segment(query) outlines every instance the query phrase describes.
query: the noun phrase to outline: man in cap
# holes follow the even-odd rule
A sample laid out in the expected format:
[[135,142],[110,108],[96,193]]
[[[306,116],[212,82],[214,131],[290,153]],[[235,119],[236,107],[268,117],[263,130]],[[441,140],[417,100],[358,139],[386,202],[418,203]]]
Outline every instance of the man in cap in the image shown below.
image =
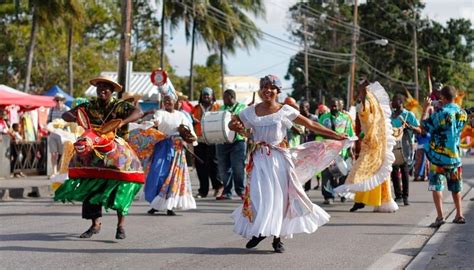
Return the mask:
[[[221,144],[217,145],[217,152],[220,176],[224,184],[224,193],[222,196],[215,198],[218,200],[227,200],[232,198],[232,188],[234,185],[234,189],[237,195],[243,199],[244,192],[245,168],[246,146],[245,139],[241,134],[236,134],[234,141],[230,143]],[[229,112],[233,115],[238,115],[246,106],[243,104],[236,101],[236,95],[235,91],[231,89],[224,90],[223,98],[224,104],[220,109]]]
[[[63,144],[60,136],[54,132],[50,132],[48,139],[48,149],[51,154],[52,173],[53,177],[57,172],[58,162],[60,157],[63,153]],[[54,97],[54,101],[57,102],[55,106],[49,110],[47,121],[49,123],[53,122],[56,119],[61,119],[62,114],[70,110],[70,108],[64,104],[66,99],[64,95],[58,92]]]
[[204,162],[202,163],[196,162],[195,166],[199,178],[200,186],[196,198],[202,198],[207,197],[209,190],[209,178],[210,178],[214,191],[214,195],[216,198],[221,196],[224,188],[218,172],[218,167],[216,153],[216,146],[213,144],[208,144],[204,141],[202,132],[201,121],[205,112],[217,111],[220,106],[214,101],[216,101],[214,93],[212,89],[208,87],[204,87],[201,91],[199,102],[193,109],[191,113],[193,119],[194,129],[198,138],[197,137],[198,144],[194,149],[196,155]]

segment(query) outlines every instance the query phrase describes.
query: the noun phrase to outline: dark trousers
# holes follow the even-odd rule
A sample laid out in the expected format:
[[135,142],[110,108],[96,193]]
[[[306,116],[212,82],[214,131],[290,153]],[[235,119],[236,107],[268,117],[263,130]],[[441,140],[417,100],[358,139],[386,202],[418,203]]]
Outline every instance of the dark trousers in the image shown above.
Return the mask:
[[334,199],[334,194],[333,196],[332,189],[333,189],[340,185],[344,184],[347,177],[348,176],[340,177],[338,178],[333,176],[329,170],[330,169],[326,169],[322,171],[322,181],[321,188],[322,194],[325,200],[330,199]]
[[199,143],[194,149],[195,154],[204,162],[202,163],[196,160],[195,165],[196,169],[199,180],[200,186],[198,190],[199,194],[203,196],[207,196],[209,189],[209,177],[212,184],[212,189],[220,189],[223,185],[218,172],[218,166],[216,154],[216,146],[203,143]]
[[[393,183],[395,196],[396,199],[404,198],[408,198],[409,192],[409,166],[406,164],[401,165],[393,166],[393,169],[391,173],[391,179]],[[400,180],[399,173],[398,173],[400,169],[401,173],[401,178]]]
[[84,219],[88,219],[90,220],[102,217],[102,205],[92,204],[89,201],[89,199],[86,200],[85,199],[82,205],[82,218]]
[[223,180],[224,188],[224,195],[228,197],[232,197],[232,187],[234,187],[236,194],[240,196],[244,194],[245,167],[246,149],[246,141],[237,141],[237,142],[225,144],[221,144],[217,145],[217,154],[219,166],[219,171],[221,180]]

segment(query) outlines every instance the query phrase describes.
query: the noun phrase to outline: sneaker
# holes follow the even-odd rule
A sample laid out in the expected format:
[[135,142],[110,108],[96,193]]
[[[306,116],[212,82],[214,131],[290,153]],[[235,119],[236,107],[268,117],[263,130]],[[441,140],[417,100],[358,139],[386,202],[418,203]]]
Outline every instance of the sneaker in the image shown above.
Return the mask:
[[246,244],[246,248],[248,249],[256,247],[260,242],[266,238],[265,236],[261,236],[257,237],[253,236],[251,240]]
[[167,215],[170,216],[176,216],[176,213],[172,210],[167,210]]
[[120,227],[117,227],[115,238],[118,239],[125,239],[126,237],[125,231],[123,227],[119,226]]
[[333,203],[333,199],[325,199],[323,203],[323,204],[328,205],[334,204]]
[[220,195],[222,196],[216,197],[216,200],[232,200],[232,198],[228,196],[224,195]]
[[204,195],[199,193],[195,195],[195,198],[199,198],[198,199],[202,198],[206,198],[207,196],[208,195]]
[[408,202],[408,198],[403,198],[403,204],[406,206],[410,205],[409,200]]
[[223,186],[219,188],[214,190],[214,197],[221,197],[223,194],[224,188]]

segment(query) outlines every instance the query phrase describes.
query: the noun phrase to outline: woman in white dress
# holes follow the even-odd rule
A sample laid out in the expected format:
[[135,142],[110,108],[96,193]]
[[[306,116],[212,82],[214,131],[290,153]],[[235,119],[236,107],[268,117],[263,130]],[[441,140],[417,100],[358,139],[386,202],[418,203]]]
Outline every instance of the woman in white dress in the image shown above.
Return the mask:
[[299,114],[299,111],[287,105],[278,104],[277,98],[282,86],[280,81],[276,76],[268,75],[261,79],[259,92],[262,102],[256,105],[248,107],[232,120],[228,127],[237,132],[251,134],[254,143],[249,150],[247,169],[248,178],[243,205],[234,211],[232,215],[235,223],[233,231],[250,240],[245,247],[250,248],[256,247],[258,243],[268,236],[275,236],[272,245],[276,253],[280,253],[284,251],[280,237],[290,237],[296,233],[313,233],[320,226],[328,222],[330,217],[323,209],[312,203],[305,193],[298,179],[297,173],[285,140],[286,131],[295,123],[303,126],[316,133],[331,139],[340,140],[347,139],[346,135],[338,134]]
[[[166,134],[166,139],[160,141],[155,144],[150,164],[146,171],[145,198],[150,203],[151,209],[147,212],[152,215],[159,210],[167,210],[167,215],[173,216],[177,214],[172,209],[177,208],[183,210],[196,208],[195,200],[192,195],[191,183],[188,168],[186,161],[184,145],[186,141],[190,143],[195,141],[196,137],[191,123],[183,113],[174,109],[176,100],[175,96],[170,94],[163,97],[164,110],[157,111],[154,116],[155,124],[160,132]],[[185,126],[188,131],[188,136],[184,136],[179,132],[180,126]]]

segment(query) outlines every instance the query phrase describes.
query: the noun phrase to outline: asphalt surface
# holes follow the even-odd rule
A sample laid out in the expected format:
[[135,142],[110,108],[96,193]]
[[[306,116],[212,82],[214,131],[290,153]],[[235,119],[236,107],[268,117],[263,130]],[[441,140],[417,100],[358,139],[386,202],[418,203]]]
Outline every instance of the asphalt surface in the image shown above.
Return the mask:
[[[152,216],[147,214],[148,205],[141,201],[134,202],[126,222],[127,240],[115,240],[116,218],[112,210],[103,217],[101,232],[90,239],[78,239],[79,235],[89,227],[89,222],[80,218],[81,204],[69,204],[55,203],[49,197],[6,200],[0,203],[0,269],[163,269],[167,268],[182,269],[392,269],[401,269],[408,265],[423,249],[436,230],[427,227],[435,218],[434,206],[426,182],[410,182],[410,206],[401,206],[399,211],[391,214],[371,212],[373,208],[367,207],[356,213],[347,212],[353,202],[339,203],[322,207],[332,216],[330,222],[312,234],[300,234],[291,239],[284,240],[286,253],[276,255],[271,248],[271,239],[265,239],[256,249],[248,250],[244,248],[246,240],[232,232],[233,226],[230,214],[241,202],[237,197],[231,201],[217,201],[211,198],[197,200],[198,209],[190,211],[177,211],[178,216],[172,217],[159,213]],[[468,225],[445,224],[439,231],[446,229],[448,236],[440,243],[445,244],[423,267],[431,269],[463,268],[469,264],[451,264],[454,259],[468,261],[468,253],[474,246],[472,234],[473,228],[469,221],[474,220],[472,203],[467,197],[463,202]],[[464,176],[466,183],[471,183],[474,178],[474,158],[465,159]],[[323,201],[319,190],[311,190],[309,194],[312,201],[320,205]],[[453,209],[449,194],[445,192],[447,213]],[[464,186],[464,194],[470,190],[469,184]],[[198,188],[196,178],[193,177],[194,189]],[[0,180],[0,189],[4,183],[10,180]],[[465,238],[466,232],[470,232],[470,238]]]

